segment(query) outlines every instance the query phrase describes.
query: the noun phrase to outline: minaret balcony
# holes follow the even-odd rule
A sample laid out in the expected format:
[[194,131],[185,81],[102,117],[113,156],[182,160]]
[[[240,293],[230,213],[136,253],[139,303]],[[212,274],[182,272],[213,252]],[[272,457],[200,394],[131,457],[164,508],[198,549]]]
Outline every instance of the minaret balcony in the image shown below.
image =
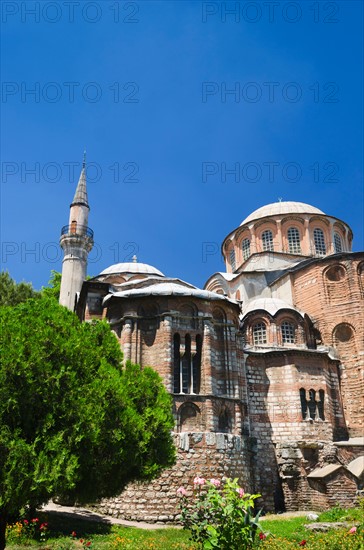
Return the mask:
[[84,225],[79,224],[75,222],[71,224],[63,226],[61,232],[61,236],[76,236],[87,237],[91,239],[93,239],[93,237],[94,233],[92,229]]

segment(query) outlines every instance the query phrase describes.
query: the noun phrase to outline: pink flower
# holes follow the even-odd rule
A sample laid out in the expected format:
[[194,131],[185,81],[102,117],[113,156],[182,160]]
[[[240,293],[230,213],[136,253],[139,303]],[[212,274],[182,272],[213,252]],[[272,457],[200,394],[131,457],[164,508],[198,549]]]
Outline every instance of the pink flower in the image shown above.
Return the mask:
[[31,520],[33,522],[31,523],[35,523],[39,522],[39,518],[35,518]]
[[181,487],[178,488],[177,493],[178,496],[186,496],[187,494],[187,492],[185,488],[181,486]]
[[205,485],[206,481],[204,478],[196,477],[194,479],[194,485],[198,485],[201,486]]
[[210,483],[216,487],[220,487],[221,483],[220,480],[216,479],[210,479]]
[[23,523],[26,525],[30,524],[29,523],[29,521],[25,519],[24,518]]
[[242,497],[243,497],[245,493],[244,489],[240,488],[239,488],[237,489],[236,490],[236,491],[242,499]]
[[355,527],[354,525],[349,531],[349,533],[354,534],[356,533],[357,529],[356,525]]

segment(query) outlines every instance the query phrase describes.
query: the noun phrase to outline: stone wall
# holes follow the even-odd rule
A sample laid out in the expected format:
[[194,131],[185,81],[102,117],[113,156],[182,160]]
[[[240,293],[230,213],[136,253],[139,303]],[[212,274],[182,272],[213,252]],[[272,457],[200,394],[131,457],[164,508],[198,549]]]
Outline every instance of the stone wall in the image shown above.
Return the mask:
[[250,455],[247,442],[243,437],[220,433],[197,432],[193,433],[184,432],[174,436],[178,452],[177,461],[174,467],[163,472],[161,476],[149,483],[130,483],[120,496],[110,499],[105,499],[92,507],[101,513],[128,520],[156,522],[174,522],[179,514],[178,505],[179,500],[176,493],[179,487],[183,486],[188,490],[188,494],[192,494],[193,480],[196,476],[205,477],[206,479],[227,477],[238,478],[241,485],[248,492],[252,492],[252,483],[250,475]]
[[354,507],[357,503],[358,484],[354,476],[343,467],[333,473],[321,479],[311,479],[306,476],[313,471],[328,464],[335,464],[341,466],[340,451],[335,445],[326,441],[299,441],[295,443],[289,442],[283,442],[276,445],[276,453],[280,477],[282,481],[282,488],[287,510],[319,510],[328,509],[336,505],[344,507]]

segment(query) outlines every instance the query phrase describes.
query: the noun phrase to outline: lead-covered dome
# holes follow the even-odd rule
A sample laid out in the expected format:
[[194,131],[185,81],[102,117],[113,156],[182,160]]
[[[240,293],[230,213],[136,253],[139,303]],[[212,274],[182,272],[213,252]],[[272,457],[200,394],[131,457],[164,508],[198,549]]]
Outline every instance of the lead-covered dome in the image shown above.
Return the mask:
[[151,265],[134,261],[132,262],[125,262],[114,264],[110,266],[101,272],[100,275],[106,275],[127,273],[134,274],[159,275],[158,276],[164,277],[163,273]]
[[280,201],[278,202],[272,203],[261,207],[254,211],[249,216],[244,219],[240,226],[244,225],[252,221],[270,216],[285,214],[315,214],[326,215],[323,211],[311,205],[305,203],[293,201]]

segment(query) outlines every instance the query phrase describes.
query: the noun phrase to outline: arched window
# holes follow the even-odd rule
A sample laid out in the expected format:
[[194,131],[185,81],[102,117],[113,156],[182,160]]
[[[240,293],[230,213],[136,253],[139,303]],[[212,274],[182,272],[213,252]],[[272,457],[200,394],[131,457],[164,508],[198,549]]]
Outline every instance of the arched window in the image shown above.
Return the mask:
[[262,242],[263,251],[272,251],[274,250],[273,239],[273,235],[271,230],[265,230],[262,234],[261,236]]
[[231,417],[229,413],[225,407],[220,413],[218,417],[218,432],[225,433],[227,433],[231,431],[232,427]]
[[334,245],[335,253],[340,253],[343,251],[342,242],[341,236],[336,232],[334,234]]
[[261,322],[257,323],[253,326],[253,341],[254,345],[266,344],[267,342],[266,331],[266,327],[265,323]]
[[326,270],[325,274],[328,281],[332,282],[336,282],[341,281],[346,278],[346,272],[345,268],[341,265],[334,265],[332,266]]
[[295,341],[295,328],[294,324],[288,321],[284,321],[281,325],[281,330],[282,342],[283,344],[288,343],[294,343]]
[[231,270],[234,272],[236,268],[235,252],[233,248],[230,252],[230,260]]
[[174,345],[173,349],[174,353],[174,393],[181,393],[180,372],[180,335],[175,333],[174,338]]
[[315,228],[313,232],[314,238],[315,253],[318,255],[325,255],[326,253],[326,247],[324,235],[323,231],[319,228]]
[[317,420],[315,421],[325,420],[324,411],[324,390],[320,389],[318,392],[318,400],[316,400],[316,392],[313,388],[308,391],[309,399],[308,401],[306,396],[307,394],[305,388],[300,388],[299,392],[300,394],[301,408],[302,416],[303,420]]
[[314,420],[316,416],[316,394],[315,390],[311,389],[309,391],[309,400],[307,403],[309,414],[309,418],[307,419],[311,419]]
[[200,390],[201,368],[202,346],[202,337],[199,335],[196,336],[196,346],[191,346],[191,336],[188,334],[185,335],[185,345],[181,347],[181,338],[179,334],[174,334],[174,393],[187,394],[197,394]]
[[298,229],[294,227],[290,227],[287,232],[289,251],[292,254],[300,254],[301,252],[300,238],[300,234]]
[[243,259],[246,260],[249,258],[250,254],[250,241],[248,238],[244,238],[242,242],[242,249]]
[[182,404],[178,412],[179,414],[179,423],[180,431],[196,431],[201,428],[200,423],[200,418],[201,416],[199,408],[195,404],[187,402],[187,403]]

